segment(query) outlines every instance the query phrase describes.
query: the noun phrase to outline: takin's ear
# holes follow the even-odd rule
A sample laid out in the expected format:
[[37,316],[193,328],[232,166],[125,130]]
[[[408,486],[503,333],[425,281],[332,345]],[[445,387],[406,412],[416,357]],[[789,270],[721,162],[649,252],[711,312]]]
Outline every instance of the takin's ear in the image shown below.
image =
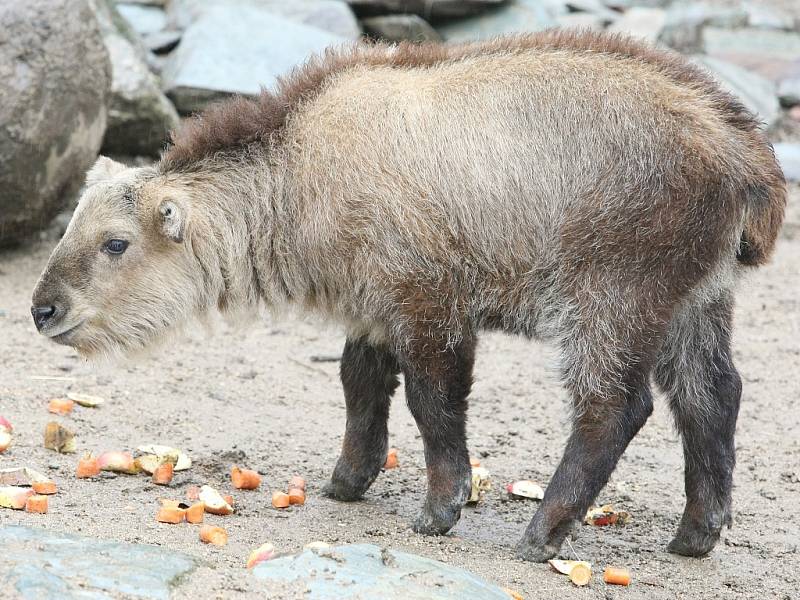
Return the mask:
[[86,178],[86,185],[90,186],[95,184],[112,178],[117,174],[126,169],[126,166],[107,157],[103,156],[99,156],[95,163],[87,173]]
[[183,242],[186,224],[186,215],[184,210],[175,202],[169,199],[163,199],[158,207],[157,214],[157,222],[160,226],[163,233],[167,238],[174,242],[179,243]]

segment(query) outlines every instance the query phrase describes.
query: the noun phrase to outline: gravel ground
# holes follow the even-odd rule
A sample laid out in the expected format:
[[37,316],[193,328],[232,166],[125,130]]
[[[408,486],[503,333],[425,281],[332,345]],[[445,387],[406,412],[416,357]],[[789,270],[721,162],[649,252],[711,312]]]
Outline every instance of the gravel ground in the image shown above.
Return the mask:
[[[0,412],[15,424],[14,446],[0,457],[0,466],[27,465],[49,473],[61,486],[47,516],[0,510],[0,525],[18,524],[124,541],[154,544],[201,558],[203,565],[176,588],[175,598],[278,597],[243,568],[249,550],[269,540],[281,551],[295,551],[311,541],[376,543],[438,559],[465,568],[532,598],[799,598],[800,412],[797,407],[800,360],[800,208],[800,188],[795,188],[783,240],[772,265],[760,270],[743,286],[737,311],[736,358],[746,386],[739,421],[734,525],[710,556],[701,560],[677,557],[664,552],[683,507],[681,449],[663,401],[631,446],[599,499],[631,512],[633,519],[626,527],[603,528],[581,527],[561,556],[592,561],[596,573],[590,586],[579,590],[544,566],[515,560],[513,548],[537,506],[535,501],[508,501],[501,484],[526,477],[546,485],[557,464],[569,428],[565,397],[553,375],[553,352],[535,343],[500,335],[484,335],[480,347],[469,423],[470,449],[492,473],[495,484],[482,506],[467,509],[451,536],[423,538],[408,530],[425,490],[421,441],[399,391],[390,423],[391,445],[399,447],[401,466],[380,476],[362,503],[342,504],[319,496],[337,455],[346,416],[335,362],[311,362],[314,355],[339,355],[344,336],[315,323],[255,318],[240,331],[221,326],[211,338],[201,333],[130,365],[103,367],[82,362],[71,350],[53,345],[35,334],[28,312],[30,292],[54,242],[50,241],[0,255]],[[194,459],[194,468],[177,475],[170,489],[156,487],[144,476],[103,477],[94,481],[75,480],[73,473],[79,455],[60,455],[42,448],[42,431],[49,420],[58,420],[77,433],[79,452],[130,449],[145,442],[167,443],[184,449]],[[260,470],[266,480],[258,492],[236,492],[236,515],[208,519],[227,527],[231,542],[221,550],[200,544],[195,526],[155,523],[158,497],[182,497],[188,485],[209,483],[229,491],[229,467],[235,463]],[[99,409],[76,408],[72,416],[55,418],[46,411],[47,400],[75,390],[104,396],[109,401]],[[307,505],[279,512],[270,507],[270,494],[297,472],[308,480]],[[598,574],[606,564],[626,566],[634,573],[630,588],[607,587]]]

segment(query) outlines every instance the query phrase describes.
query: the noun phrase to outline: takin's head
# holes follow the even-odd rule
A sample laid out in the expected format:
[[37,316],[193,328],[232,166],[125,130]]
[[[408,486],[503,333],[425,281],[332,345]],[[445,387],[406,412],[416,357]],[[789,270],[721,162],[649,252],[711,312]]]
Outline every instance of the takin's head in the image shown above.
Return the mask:
[[188,241],[188,200],[180,186],[151,168],[129,168],[102,156],[87,174],[87,187],[63,237],[54,250],[34,290],[31,311],[38,332],[58,343],[72,346],[85,356],[127,354],[147,347],[196,313],[204,302],[198,287],[202,277]]

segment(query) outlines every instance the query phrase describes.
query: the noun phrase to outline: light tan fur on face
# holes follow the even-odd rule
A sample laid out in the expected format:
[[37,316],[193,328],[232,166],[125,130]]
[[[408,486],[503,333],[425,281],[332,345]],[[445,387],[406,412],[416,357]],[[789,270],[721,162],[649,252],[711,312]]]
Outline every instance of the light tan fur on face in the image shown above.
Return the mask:
[[[612,395],[622,382],[625,366],[654,355],[678,306],[711,282],[734,282],[741,263],[763,263],[773,247],[785,200],[784,184],[769,145],[746,110],[682,60],[618,37],[543,34],[451,49],[434,46],[343,50],[289,78],[280,95],[229,102],[190,123],[154,170],[124,171],[90,188],[64,240],[57,249],[39,287],[68,285],[55,276],[62,263],[93,253],[99,228],[118,217],[117,181],[134,180],[136,253],[114,266],[95,261],[89,271],[66,273],[80,284],[66,287],[88,323],[74,343],[83,353],[112,352],[145,346],[188,318],[212,310],[253,310],[260,300],[275,309],[290,304],[343,323],[354,333],[367,334],[402,351],[425,339],[432,348],[449,348],[475,329],[488,327],[556,340],[562,350],[565,380],[579,399]],[[187,233],[182,243],[167,242],[152,220],[156,205],[169,196],[185,209]],[[752,255],[737,262],[738,242],[749,233]]]

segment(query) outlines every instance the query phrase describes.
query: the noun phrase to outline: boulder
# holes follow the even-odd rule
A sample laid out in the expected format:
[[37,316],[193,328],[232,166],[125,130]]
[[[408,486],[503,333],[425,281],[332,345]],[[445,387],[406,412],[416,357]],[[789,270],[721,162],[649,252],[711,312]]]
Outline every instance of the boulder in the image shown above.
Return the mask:
[[171,0],[167,13],[170,26],[179,29],[187,28],[211,8],[225,9],[231,13],[230,17],[234,18],[239,11],[246,8],[261,10],[350,39],[357,39],[361,34],[361,30],[352,11],[347,4],[339,0]]
[[766,29],[773,29],[790,31],[796,28],[797,23],[793,15],[775,6],[769,6],[761,0],[756,0],[745,3],[744,8],[748,16],[748,23],[750,27]]
[[496,7],[509,3],[509,0],[346,0],[359,17],[373,16],[397,13],[405,13],[416,14],[428,20],[434,20],[455,18],[476,15]]
[[800,182],[800,143],[776,143],[774,146],[776,157],[783,170],[785,176],[788,181],[795,182]]
[[800,69],[800,33],[754,28],[750,27],[733,30],[723,28],[707,27],[703,32],[703,46],[706,53],[710,55],[738,65],[746,69],[754,71],[776,83]]
[[446,41],[460,42],[486,39],[506,34],[533,32],[543,30],[557,25],[553,14],[541,0],[516,0],[512,3],[506,4],[487,13],[479,16],[454,21],[441,25],[438,30]]
[[744,105],[757,114],[767,126],[773,125],[778,119],[780,115],[780,109],[776,95],[776,89],[774,83],[756,73],[750,72],[734,64],[709,56],[696,56],[692,58],[695,63],[709,71],[723,88],[740,98]]
[[361,24],[366,34],[373,38],[391,42],[410,41],[418,42],[429,41],[440,41],[441,37],[435,29],[425,20],[415,14],[402,14],[371,17],[362,20]]
[[44,227],[67,203],[82,184],[86,171],[96,159],[107,124],[107,105],[111,80],[111,66],[95,16],[86,0],[27,0],[23,2],[0,2],[0,245],[9,245]]
[[284,75],[311,55],[322,51],[329,46],[343,44],[347,39],[276,15],[264,9],[243,5],[234,11],[221,4],[208,9],[185,31],[180,44],[169,56],[163,72],[164,88],[181,113],[190,113],[201,109],[211,101],[234,94],[257,95],[262,87],[274,88],[277,77]]
[[607,30],[613,33],[620,33],[639,38],[651,43],[655,43],[659,38],[666,21],[666,11],[660,8],[641,7],[637,6],[629,9],[616,21]]
[[144,59],[146,52],[136,38],[131,36],[129,31],[119,29],[120,17],[115,12],[114,6],[106,0],[96,0],[95,10],[112,65],[112,83],[108,125],[103,144],[103,151],[117,154],[157,156],[163,148],[170,131],[179,125],[179,117],[175,108],[160,89],[160,82],[150,71]]
[[682,52],[700,52],[702,48],[702,32],[705,27],[710,26],[729,28],[741,27],[747,24],[748,15],[746,11],[741,8],[730,6],[722,6],[712,3],[701,2],[697,3],[681,3],[672,5],[667,11],[665,22],[658,41],[664,44]]

